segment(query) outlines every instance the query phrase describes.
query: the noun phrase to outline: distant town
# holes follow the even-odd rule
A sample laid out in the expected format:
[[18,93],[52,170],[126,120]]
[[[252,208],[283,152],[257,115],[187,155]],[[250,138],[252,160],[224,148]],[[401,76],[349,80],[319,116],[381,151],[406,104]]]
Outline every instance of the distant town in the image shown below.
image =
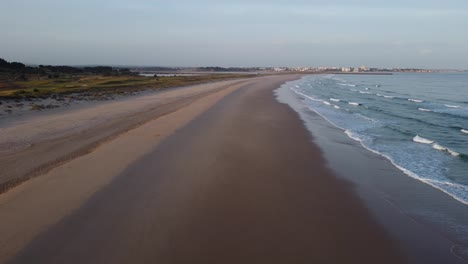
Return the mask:
[[369,73],[369,74],[384,73],[410,72],[419,73],[450,72],[468,72],[468,70],[444,69],[430,69],[408,68],[379,68],[363,66],[357,67],[130,67],[131,72],[151,73],[155,72],[171,74],[172,73],[220,72],[239,72],[262,73],[286,73],[290,72],[313,73],[335,73],[339,74],[341,73],[345,74],[362,73],[362,74]]

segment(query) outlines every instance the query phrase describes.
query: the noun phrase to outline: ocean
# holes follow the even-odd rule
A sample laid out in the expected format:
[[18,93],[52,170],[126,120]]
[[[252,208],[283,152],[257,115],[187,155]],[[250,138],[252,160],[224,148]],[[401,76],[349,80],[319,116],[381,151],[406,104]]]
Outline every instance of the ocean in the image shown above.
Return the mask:
[[389,159],[392,163],[407,175],[443,191],[464,204],[468,204],[468,73],[402,73],[391,75],[311,75],[287,84],[288,88],[300,96],[306,106],[346,133],[351,138],[360,142],[362,146]]

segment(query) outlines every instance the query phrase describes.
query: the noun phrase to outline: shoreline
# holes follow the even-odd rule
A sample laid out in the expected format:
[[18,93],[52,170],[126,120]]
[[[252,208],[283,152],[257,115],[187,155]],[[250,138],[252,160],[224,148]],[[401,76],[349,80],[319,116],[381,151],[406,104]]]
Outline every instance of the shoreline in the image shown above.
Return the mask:
[[[330,168],[339,176],[356,184],[356,191],[367,205],[374,215],[386,228],[395,240],[399,241],[414,259],[425,259],[425,263],[465,263],[468,258],[468,242],[465,232],[461,232],[468,224],[468,215],[465,204],[455,199],[448,194],[426,183],[413,178],[397,167],[388,158],[365,147],[359,142],[349,137],[344,130],[336,126],[318,113],[302,103],[303,98],[292,91],[285,85],[275,91],[278,100],[292,107],[298,114],[308,129],[314,136],[314,141],[322,150]],[[418,246],[414,241],[416,237],[423,238]],[[428,251],[440,252],[437,254],[423,255]],[[354,164],[367,164],[362,168]],[[401,230],[407,230],[409,234],[402,234]],[[388,220],[390,216],[397,220]]]
[[[306,107],[311,111],[318,115],[327,122],[343,132],[348,138],[358,142],[360,146],[366,149],[366,150],[386,159],[396,168],[407,176],[432,187],[442,192],[458,202],[468,206],[468,201],[462,199],[449,192],[438,186],[432,183],[428,180],[421,177],[415,173],[399,165],[389,156],[383,153],[377,151],[367,146],[360,140],[356,138],[345,129],[337,125],[330,120],[325,116],[311,108]],[[310,99],[310,97],[302,93],[294,91],[294,93],[299,96],[305,97]]]

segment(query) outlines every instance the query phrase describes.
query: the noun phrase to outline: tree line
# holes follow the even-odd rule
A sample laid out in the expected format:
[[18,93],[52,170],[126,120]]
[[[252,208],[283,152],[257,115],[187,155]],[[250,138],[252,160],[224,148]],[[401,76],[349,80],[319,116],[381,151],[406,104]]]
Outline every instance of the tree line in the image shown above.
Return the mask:
[[28,74],[50,75],[54,76],[58,74],[85,74],[108,75],[128,75],[132,74],[130,70],[126,68],[115,68],[108,66],[98,66],[80,67],[64,66],[42,65],[36,66],[38,67],[28,66],[19,62],[9,62],[1,58],[0,59],[0,72]]

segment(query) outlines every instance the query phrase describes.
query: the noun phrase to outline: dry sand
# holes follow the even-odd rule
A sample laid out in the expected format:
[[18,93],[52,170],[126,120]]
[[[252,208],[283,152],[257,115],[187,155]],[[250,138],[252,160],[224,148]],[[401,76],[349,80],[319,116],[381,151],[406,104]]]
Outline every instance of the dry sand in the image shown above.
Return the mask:
[[188,105],[194,101],[207,95],[221,90],[232,85],[242,83],[246,80],[236,80],[167,90],[150,94],[112,102],[106,102],[68,111],[61,109],[52,113],[28,118],[18,119],[21,121],[9,120],[0,124],[0,162],[2,169],[0,176],[0,193],[36,175],[45,173],[48,169],[89,152],[103,142],[140,125],[151,119],[166,115]]
[[297,78],[296,76],[277,76],[231,83],[219,90],[200,96],[179,108],[99,146],[89,153],[54,168],[44,175],[33,179],[0,196],[0,262],[13,258],[13,263],[274,263],[404,263],[396,247],[353,193],[351,185],[336,178],[327,168],[318,148],[310,142],[310,136],[295,113],[286,106],[275,101],[272,91],[285,81]]
[[[22,133],[31,132],[31,137],[35,137],[37,147],[3,157],[0,163],[2,168],[1,177],[6,177],[12,169],[17,173],[36,169],[38,165],[52,170],[0,195],[0,263],[12,256],[35,236],[77,208],[94,193],[108,183],[130,164],[151,150],[163,139],[186,124],[195,117],[205,111],[223,97],[238,88],[244,81],[235,81],[176,89],[151,96],[145,99],[139,98],[123,102],[123,106],[132,115],[119,118],[109,124],[104,122],[101,126],[91,127],[86,131],[77,131],[68,137],[62,138],[56,136],[55,140],[42,141],[41,135],[35,135],[37,130],[32,130],[36,124],[47,124],[47,118],[42,118],[31,123],[26,123],[21,127],[29,125]],[[73,126],[73,119],[92,118],[96,116],[113,114],[121,111],[119,102],[107,105],[84,109],[61,115],[53,116],[50,126],[49,134],[54,135],[60,134],[66,127]],[[149,117],[155,119],[112,140],[106,144],[102,144],[102,140],[133,127],[137,124],[147,121]],[[152,102],[153,110],[141,112],[142,100],[148,102],[142,106],[147,106]],[[72,151],[79,157],[54,168],[52,166],[58,163],[57,159],[64,162],[73,158]],[[174,99],[159,108],[158,103],[168,98]],[[119,121],[120,127],[111,127]],[[201,91],[209,91],[200,96]],[[89,151],[88,155],[80,156]],[[11,157],[11,161],[5,159]]]

